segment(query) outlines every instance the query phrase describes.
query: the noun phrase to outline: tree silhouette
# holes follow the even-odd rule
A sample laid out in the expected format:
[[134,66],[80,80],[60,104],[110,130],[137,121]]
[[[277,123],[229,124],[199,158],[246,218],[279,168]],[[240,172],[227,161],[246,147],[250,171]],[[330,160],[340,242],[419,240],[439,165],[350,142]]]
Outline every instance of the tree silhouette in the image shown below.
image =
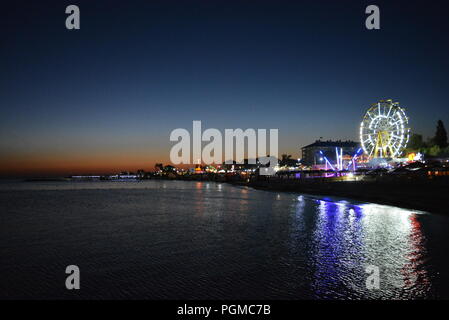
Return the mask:
[[435,145],[431,147],[428,150],[428,154],[431,156],[438,156],[440,154],[441,150],[441,148],[437,145]]
[[282,166],[286,166],[288,162],[288,161],[291,157],[291,155],[283,154],[282,153],[281,158],[279,164],[282,168]]
[[434,138],[434,143],[442,149],[447,147],[448,146],[448,142],[447,133],[443,123],[441,120],[438,120],[435,137]]
[[423,136],[415,133],[411,135],[408,145],[408,148],[413,149],[419,150],[421,148],[425,147],[425,144],[423,140]]
[[163,169],[163,171],[168,173],[169,172],[175,172],[176,170],[176,168],[175,167],[170,165],[166,165]]
[[290,166],[295,166],[297,163],[296,159],[292,159],[292,156],[287,154],[283,154],[282,153],[281,158],[279,161],[279,166],[284,167],[282,166],[292,167]]

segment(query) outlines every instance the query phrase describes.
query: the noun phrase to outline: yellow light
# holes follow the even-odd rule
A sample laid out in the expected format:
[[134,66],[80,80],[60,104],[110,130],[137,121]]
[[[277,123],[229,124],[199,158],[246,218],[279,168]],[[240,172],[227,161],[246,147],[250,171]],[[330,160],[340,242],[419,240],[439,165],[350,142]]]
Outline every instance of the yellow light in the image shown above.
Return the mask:
[[408,160],[410,161],[414,161],[416,154],[414,153],[409,153],[407,156]]

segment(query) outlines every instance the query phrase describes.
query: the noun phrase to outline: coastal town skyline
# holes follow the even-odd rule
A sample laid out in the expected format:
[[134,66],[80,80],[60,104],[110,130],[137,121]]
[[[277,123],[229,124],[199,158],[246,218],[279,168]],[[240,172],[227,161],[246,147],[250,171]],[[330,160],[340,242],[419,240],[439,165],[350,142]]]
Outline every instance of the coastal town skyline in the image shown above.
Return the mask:
[[327,3],[261,2],[256,6],[248,2],[222,3],[199,2],[197,6],[179,4],[176,9],[162,2],[137,2],[131,6],[111,5],[100,0],[94,3],[80,1],[82,28],[73,32],[64,28],[66,2],[62,1],[50,8],[29,3],[30,10],[23,12],[18,5],[8,4],[8,16],[1,20],[5,50],[1,62],[3,73],[0,113],[1,133],[0,176],[59,175],[82,173],[108,173],[124,170],[150,169],[158,162],[169,164],[170,132],[177,128],[189,128],[193,120],[200,120],[210,128],[279,128],[279,154],[286,153],[300,158],[300,148],[317,140],[358,140],[358,126],[367,108],[380,99],[391,98],[405,108],[410,119],[411,133],[420,133],[426,138],[434,136],[437,119],[449,124],[447,109],[449,94],[446,32],[449,24],[438,1],[425,7],[414,4],[380,2],[381,30],[365,30],[365,2],[344,5]]
[[0,233],[0,300],[67,301],[145,301],[146,313],[172,318],[276,318],[304,312],[303,305],[339,305],[346,315],[352,302],[401,303],[412,301],[449,300],[449,136],[449,54],[447,0],[434,0],[429,3],[401,0],[340,0],[137,0],[122,2],[100,0],[46,0],[3,3],[0,24],[1,51],[0,66],[0,194],[2,229]]

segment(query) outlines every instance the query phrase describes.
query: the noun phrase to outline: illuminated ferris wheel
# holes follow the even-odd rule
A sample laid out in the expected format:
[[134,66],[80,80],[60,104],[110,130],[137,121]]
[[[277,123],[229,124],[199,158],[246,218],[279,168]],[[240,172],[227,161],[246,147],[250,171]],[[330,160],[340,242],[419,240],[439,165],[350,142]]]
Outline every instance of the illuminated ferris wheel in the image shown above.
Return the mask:
[[400,107],[398,103],[391,100],[381,100],[366,111],[360,127],[360,139],[364,152],[371,158],[396,158],[400,156],[408,143],[409,137],[408,119],[405,114],[404,109]]

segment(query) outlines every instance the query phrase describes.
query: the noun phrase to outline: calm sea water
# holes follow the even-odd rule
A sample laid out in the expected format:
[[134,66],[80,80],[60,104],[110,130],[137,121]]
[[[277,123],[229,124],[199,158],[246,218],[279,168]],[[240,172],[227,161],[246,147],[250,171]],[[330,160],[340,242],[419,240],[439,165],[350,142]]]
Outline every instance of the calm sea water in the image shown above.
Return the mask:
[[[445,217],[392,207],[346,200],[315,197],[290,193],[279,193],[208,182],[158,181],[136,182],[6,182],[0,183],[0,298],[28,298],[173,299],[368,299],[449,298],[449,219]],[[65,287],[65,267],[74,264],[81,270],[81,289],[69,291]],[[380,271],[380,289],[367,290],[365,268],[370,265],[378,266]]]

